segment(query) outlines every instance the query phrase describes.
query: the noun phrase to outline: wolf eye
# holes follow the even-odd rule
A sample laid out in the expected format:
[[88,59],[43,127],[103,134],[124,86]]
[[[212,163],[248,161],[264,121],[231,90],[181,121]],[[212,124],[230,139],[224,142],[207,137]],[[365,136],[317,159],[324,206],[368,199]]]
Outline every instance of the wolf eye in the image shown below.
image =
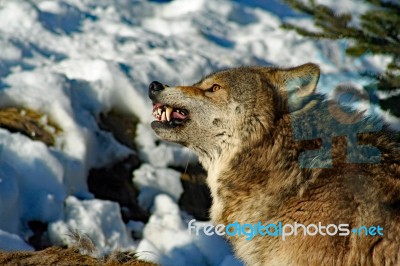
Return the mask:
[[221,90],[221,86],[217,84],[213,84],[210,89],[206,90],[210,92],[215,92],[219,90],[220,88]]

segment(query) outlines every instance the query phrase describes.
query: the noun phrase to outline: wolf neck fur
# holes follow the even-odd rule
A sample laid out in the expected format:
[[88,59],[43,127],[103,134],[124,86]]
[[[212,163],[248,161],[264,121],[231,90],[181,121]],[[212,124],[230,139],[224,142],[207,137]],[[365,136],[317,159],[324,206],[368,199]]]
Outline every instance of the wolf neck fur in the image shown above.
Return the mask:
[[[211,210],[211,217],[214,222],[219,221],[223,211],[227,204],[226,199],[233,191],[237,194],[244,193],[249,193],[255,187],[249,188],[254,182],[263,184],[264,189],[269,183],[281,184],[285,191],[293,191],[293,186],[297,186],[304,181],[305,181],[300,170],[294,168],[286,163],[294,159],[287,157],[292,153],[282,152],[282,149],[289,148],[285,138],[273,138],[273,133],[267,132],[260,122],[257,126],[253,123],[254,128],[248,129],[244,132],[233,135],[229,145],[226,144],[220,147],[220,152],[208,153],[207,155],[203,153],[199,153],[199,158],[201,163],[208,172],[207,182],[210,188],[213,200],[213,204]],[[233,178],[237,173],[238,169],[244,169],[246,164],[251,165],[268,165],[268,169],[263,169],[264,173],[255,177],[253,172],[241,171],[240,176]],[[290,131],[290,121],[286,121],[282,118],[277,124],[275,130],[281,132]],[[292,178],[288,180],[285,177],[290,171]],[[281,179],[277,181],[271,182],[270,178]],[[264,180],[252,180],[255,178],[261,179],[261,175]],[[269,175],[270,172],[275,172],[274,176]],[[275,187],[274,191],[283,191]],[[236,189],[229,189],[232,185]],[[291,136],[287,136],[289,140],[291,140]],[[264,162],[253,163],[262,160]],[[247,142],[239,145],[243,141]],[[249,136],[252,132],[253,136]],[[238,135],[242,136],[240,139]]]

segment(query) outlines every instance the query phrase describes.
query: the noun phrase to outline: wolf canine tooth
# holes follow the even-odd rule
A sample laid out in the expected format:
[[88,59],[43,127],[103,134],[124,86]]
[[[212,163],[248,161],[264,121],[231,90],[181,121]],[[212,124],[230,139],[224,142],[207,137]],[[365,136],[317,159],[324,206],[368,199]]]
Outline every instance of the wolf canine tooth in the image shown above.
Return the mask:
[[166,117],[167,121],[170,121],[171,119],[171,115],[173,111],[173,108],[171,107],[167,107],[166,110]]
[[161,117],[161,121],[165,121],[166,119],[166,113],[167,112],[163,111]]

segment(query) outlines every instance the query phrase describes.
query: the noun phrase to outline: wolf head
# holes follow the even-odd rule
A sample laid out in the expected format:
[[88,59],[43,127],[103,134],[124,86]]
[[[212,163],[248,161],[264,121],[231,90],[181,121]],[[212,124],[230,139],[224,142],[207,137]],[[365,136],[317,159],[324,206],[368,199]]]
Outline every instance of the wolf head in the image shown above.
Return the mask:
[[288,112],[295,112],[302,109],[310,102],[311,96],[314,92],[319,78],[319,66],[310,63],[298,67],[286,69],[263,67],[242,67],[219,71],[208,76],[191,86],[180,86],[170,87],[155,81],[149,85],[149,96],[153,102],[153,116],[157,119],[150,124],[158,136],[167,141],[179,143],[192,149],[198,153],[200,158],[212,160],[235,147],[257,142],[271,134],[275,123],[284,114]]

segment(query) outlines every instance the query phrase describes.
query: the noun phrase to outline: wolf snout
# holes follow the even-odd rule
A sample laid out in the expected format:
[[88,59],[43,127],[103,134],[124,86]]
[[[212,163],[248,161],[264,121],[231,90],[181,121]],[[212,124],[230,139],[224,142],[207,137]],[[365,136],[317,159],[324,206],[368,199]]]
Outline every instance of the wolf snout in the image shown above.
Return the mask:
[[164,85],[157,81],[154,81],[150,83],[149,88],[149,96],[151,97],[153,96],[164,89],[165,87]]

